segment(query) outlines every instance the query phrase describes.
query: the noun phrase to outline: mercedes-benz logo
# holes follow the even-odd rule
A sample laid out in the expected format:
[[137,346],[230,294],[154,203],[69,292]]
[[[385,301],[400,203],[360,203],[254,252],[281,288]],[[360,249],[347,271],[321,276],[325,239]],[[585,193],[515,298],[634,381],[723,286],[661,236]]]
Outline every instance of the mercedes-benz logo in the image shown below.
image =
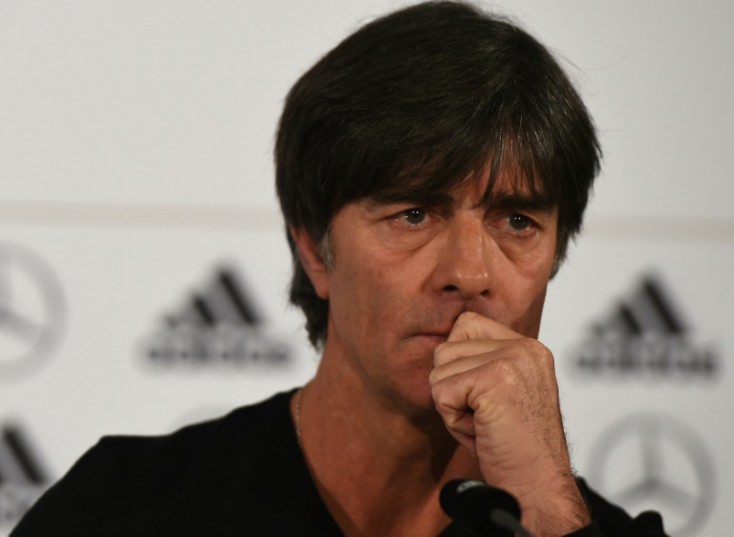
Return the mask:
[[0,381],[23,374],[47,357],[58,341],[63,325],[64,304],[62,291],[59,282],[50,269],[39,257],[29,251],[14,245],[0,243]]
[[693,431],[682,423],[669,417],[648,414],[627,417],[614,424],[601,435],[591,453],[590,461],[589,481],[609,498],[634,514],[644,510],[657,510],[662,514],[667,532],[678,537],[692,537],[705,520],[711,510],[714,498],[714,466],[708,449]]

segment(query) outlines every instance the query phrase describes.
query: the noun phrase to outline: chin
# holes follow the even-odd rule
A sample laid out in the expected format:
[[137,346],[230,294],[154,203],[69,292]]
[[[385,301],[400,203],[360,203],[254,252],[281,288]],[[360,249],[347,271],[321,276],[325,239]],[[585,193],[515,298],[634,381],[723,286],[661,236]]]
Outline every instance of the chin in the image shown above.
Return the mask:
[[393,387],[393,394],[396,405],[402,413],[409,415],[419,415],[436,414],[435,405],[432,397],[431,388],[428,378],[429,370],[421,371],[419,375],[414,370],[397,378]]
[[437,345],[442,342],[439,337],[427,337],[422,336],[408,338],[396,354],[396,360],[391,364],[383,364],[384,368],[389,368],[389,374],[382,376],[381,383],[390,404],[404,414],[418,414],[435,413],[435,406],[432,396],[429,375],[433,367],[433,354]]

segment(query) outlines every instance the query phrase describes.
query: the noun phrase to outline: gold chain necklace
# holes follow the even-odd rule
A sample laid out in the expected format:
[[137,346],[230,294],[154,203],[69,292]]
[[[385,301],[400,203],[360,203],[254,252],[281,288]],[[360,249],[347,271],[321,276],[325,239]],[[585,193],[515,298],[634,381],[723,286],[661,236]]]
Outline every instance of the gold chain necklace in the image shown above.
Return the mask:
[[301,409],[302,397],[304,389],[302,386],[297,392],[295,396],[295,404],[294,421],[295,431],[299,448],[303,451],[303,446],[301,432]]

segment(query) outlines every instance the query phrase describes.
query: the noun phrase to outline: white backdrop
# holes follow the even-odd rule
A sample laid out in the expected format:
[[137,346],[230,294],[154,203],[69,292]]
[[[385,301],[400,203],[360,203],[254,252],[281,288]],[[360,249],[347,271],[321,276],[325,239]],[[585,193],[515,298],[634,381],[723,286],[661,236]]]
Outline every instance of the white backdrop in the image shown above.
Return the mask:
[[[306,343],[300,315],[285,304],[289,259],[272,185],[271,154],[275,125],[285,93],[301,72],[360,23],[404,3],[388,0],[235,2],[111,0],[106,2],[0,1],[0,536],[6,533],[31,500],[105,433],[160,433],[306,381],[318,360]],[[564,410],[577,468],[596,487],[635,513],[647,506],[661,510],[673,535],[726,535],[726,507],[734,501],[734,466],[729,459],[734,440],[729,409],[734,399],[731,376],[726,365],[734,347],[730,326],[734,307],[734,222],[729,205],[734,196],[730,125],[734,124],[732,63],[734,4],[724,2],[524,0],[485,4],[516,19],[564,57],[600,129],[605,159],[583,235],[551,287],[541,338],[556,354]],[[208,329],[188,330],[196,316],[209,322]],[[630,310],[642,335],[628,333]]]

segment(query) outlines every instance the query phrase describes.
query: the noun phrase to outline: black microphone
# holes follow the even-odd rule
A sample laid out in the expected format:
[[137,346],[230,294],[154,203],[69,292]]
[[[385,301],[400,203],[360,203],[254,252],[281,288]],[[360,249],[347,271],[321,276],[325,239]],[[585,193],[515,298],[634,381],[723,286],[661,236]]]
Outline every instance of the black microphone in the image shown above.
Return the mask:
[[481,534],[511,537],[515,534],[525,537],[531,536],[520,524],[521,511],[517,500],[509,493],[501,489],[492,487],[481,481],[461,479],[453,479],[443,486],[439,498],[440,504],[445,513],[458,523]]

